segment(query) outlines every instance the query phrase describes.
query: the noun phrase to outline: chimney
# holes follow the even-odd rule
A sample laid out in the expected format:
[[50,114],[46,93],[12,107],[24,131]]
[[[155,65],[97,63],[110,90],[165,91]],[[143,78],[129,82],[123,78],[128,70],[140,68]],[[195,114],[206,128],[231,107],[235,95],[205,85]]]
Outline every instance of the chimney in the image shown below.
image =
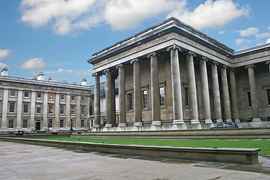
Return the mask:
[[80,83],[81,86],[87,86],[87,80],[84,78],[83,78]]
[[36,79],[37,80],[44,81],[45,80],[45,76],[44,73],[41,72],[37,74]]
[[9,67],[5,66],[1,69],[0,70],[0,75],[3,76],[8,76],[8,68]]

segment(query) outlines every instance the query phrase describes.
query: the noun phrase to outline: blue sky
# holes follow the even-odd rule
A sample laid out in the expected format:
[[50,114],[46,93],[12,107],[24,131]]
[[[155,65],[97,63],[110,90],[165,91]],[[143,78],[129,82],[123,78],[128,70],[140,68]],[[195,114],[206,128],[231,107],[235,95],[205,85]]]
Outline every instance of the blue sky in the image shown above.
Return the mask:
[[142,1],[136,0],[38,0],[15,0],[4,1],[0,1],[0,25],[1,29],[0,38],[0,63],[9,65],[9,75],[26,77],[31,78],[36,72],[43,71],[46,76],[60,81],[79,82],[81,78],[87,78],[90,83],[92,80],[90,72],[91,66],[87,62],[91,54],[146,28],[156,24],[171,16],[176,17],[236,50],[256,46],[270,41],[270,24],[269,20],[270,16],[269,10],[270,4],[270,0],[262,0],[258,1],[252,0],[215,0],[146,0]]

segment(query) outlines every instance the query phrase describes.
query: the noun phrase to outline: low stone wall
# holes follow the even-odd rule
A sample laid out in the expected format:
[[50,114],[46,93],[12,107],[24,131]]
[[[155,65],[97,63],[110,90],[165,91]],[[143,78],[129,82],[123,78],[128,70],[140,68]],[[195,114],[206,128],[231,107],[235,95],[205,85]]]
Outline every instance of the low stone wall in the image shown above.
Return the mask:
[[182,147],[154,146],[132,145],[107,144],[97,143],[70,142],[64,141],[56,141],[39,139],[19,138],[6,138],[2,137],[0,140],[15,142],[56,147],[65,148],[76,150],[76,149],[88,151],[93,152],[112,153],[124,155],[137,155],[144,156],[150,158],[160,158],[179,159],[199,161],[225,162],[231,163],[254,164],[258,163],[258,155],[259,149],[250,149],[228,148],[194,148]]

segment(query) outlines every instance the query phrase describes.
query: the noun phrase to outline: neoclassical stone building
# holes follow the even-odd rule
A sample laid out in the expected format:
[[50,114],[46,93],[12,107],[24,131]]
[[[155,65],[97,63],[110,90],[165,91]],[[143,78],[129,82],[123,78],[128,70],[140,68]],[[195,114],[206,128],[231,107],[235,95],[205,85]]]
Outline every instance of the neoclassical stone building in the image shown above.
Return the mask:
[[81,82],[81,85],[62,83],[51,80],[45,80],[43,75],[39,74],[35,79],[30,79],[8,76],[3,71],[0,77],[0,133],[20,130],[27,131],[39,130],[44,131],[59,131],[70,130],[71,126],[75,130],[80,130],[87,129],[91,126],[90,121],[93,110],[92,102],[93,96],[91,96],[91,87],[86,85],[85,81]]
[[[94,130],[110,131],[121,130],[125,131],[134,130],[159,130],[182,129],[195,129],[208,128],[217,122],[236,122],[241,127],[269,127],[270,117],[270,44],[240,51],[236,51],[171,17],[164,22],[135,35],[101,51],[94,54],[89,61],[94,67],[93,72],[96,81],[94,95],[94,107],[95,111]],[[105,119],[101,124],[100,87],[100,79],[102,75],[106,77],[105,91],[106,103]],[[119,119],[116,118],[116,106],[119,102]],[[119,94],[116,102],[115,94]]]

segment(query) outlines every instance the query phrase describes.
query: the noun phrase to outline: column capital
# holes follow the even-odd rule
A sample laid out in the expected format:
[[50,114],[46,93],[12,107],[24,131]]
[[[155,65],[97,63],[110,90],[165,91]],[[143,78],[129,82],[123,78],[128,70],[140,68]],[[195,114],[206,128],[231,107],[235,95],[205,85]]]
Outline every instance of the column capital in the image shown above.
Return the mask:
[[197,54],[195,52],[188,50],[187,53],[188,56],[197,57]]
[[270,65],[270,61],[266,61],[265,64]]
[[245,68],[247,69],[251,68],[255,68],[255,64],[249,64],[251,65],[246,65]]
[[94,77],[96,77],[100,75],[100,72],[96,72],[91,75]]
[[139,59],[137,58],[132,60],[131,59],[130,64],[133,64],[139,62]]
[[153,56],[157,56],[157,53],[155,52],[151,52],[153,53],[149,53],[147,56],[147,58],[151,58]]
[[106,74],[112,73],[111,72],[111,70],[110,69],[106,69],[102,71]]
[[226,69],[230,68],[229,67],[223,64],[221,64],[221,68],[226,70]]
[[115,66],[117,67],[115,68],[119,69],[125,66],[123,65],[125,64],[119,64]]
[[211,60],[209,58],[205,56],[201,56],[201,60],[204,61],[208,62],[209,61]]
[[178,50],[179,52],[183,52],[183,49],[175,44],[174,45],[167,47],[166,51],[170,52],[172,50]]

